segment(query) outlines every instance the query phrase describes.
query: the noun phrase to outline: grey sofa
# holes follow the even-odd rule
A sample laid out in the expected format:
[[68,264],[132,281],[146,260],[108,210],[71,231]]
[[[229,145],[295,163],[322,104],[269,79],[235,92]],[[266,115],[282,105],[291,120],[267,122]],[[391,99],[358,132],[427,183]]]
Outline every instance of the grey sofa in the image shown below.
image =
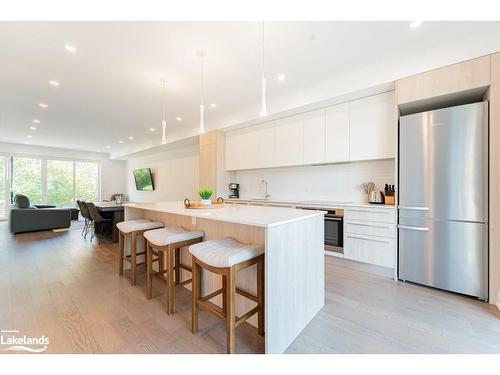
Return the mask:
[[14,203],[9,208],[9,220],[10,232],[14,234],[25,232],[39,231],[70,227],[71,223],[71,213],[70,209],[59,209],[52,206],[42,205],[37,206],[31,205],[28,198],[23,195],[16,195],[14,198]]

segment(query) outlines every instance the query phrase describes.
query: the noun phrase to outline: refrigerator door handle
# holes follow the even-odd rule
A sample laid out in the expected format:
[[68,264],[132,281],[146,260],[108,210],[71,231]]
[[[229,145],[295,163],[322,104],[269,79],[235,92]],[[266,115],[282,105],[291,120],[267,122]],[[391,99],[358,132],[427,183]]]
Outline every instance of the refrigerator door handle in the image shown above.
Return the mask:
[[406,206],[398,205],[398,209],[410,210],[427,211],[430,209],[428,207],[412,206]]
[[423,227],[409,226],[403,225],[398,225],[398,228],[401,229],[411,230],[420,231],[427,231],[430,229],[426,227]]

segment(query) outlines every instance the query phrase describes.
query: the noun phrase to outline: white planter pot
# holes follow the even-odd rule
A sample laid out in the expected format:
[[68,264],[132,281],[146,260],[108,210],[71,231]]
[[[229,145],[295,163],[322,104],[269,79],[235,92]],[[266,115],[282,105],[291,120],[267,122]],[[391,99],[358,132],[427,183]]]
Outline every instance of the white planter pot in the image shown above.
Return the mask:
[[200,205],[209,206],[213,203],[212,202],[211,199],[201,199],[200,203],[202,204]]

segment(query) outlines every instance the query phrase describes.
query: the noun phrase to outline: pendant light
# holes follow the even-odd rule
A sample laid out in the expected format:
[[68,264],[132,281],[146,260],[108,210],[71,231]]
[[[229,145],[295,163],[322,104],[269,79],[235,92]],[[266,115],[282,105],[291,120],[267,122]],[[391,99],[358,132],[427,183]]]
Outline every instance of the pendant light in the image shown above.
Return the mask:
[[262,56],[261,77],[261,107],[260,116],[267,116],[266,92],[266,86],[267,82],[265,76],[265,64],[264,66],[265,60],[264,61],[265,55],[265,37],[264,20],[262,23]]
[[165,144],[167,143],[166,138],[166,87],[167,81],[163,79],[162,81],[161,79],[162,84],[163,110],[162,129],[162,137],[161,144]]
[[198,51],[197,53],[200,58],[200,85],[201,91],[200,112],[200,119],[199,130],[200,134],[205,132],[204,113],[205,109],[204,102],[204,58],[206,57],[206,53],[203,51]]

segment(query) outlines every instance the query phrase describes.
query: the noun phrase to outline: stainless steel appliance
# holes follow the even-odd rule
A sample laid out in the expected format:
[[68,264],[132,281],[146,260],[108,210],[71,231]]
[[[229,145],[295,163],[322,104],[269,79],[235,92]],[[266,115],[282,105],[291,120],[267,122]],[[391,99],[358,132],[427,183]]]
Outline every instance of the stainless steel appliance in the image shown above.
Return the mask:
[[343,222],[344,210],[342,209],[321,208],[315,207],[297,206],[303,209],[314,210],[327,211],[324,217],[324,237],[325,251],[339,254],[343,254]]
[[399,137],[399,189],[398,222],[399,244],[399,279],[477,297],[486,301],[488,297],[488,102],[481,102],[404,116],[400,118]]
[[229,183],[229,186],[228,184],[230,195],[229,193],[229,198],[239,198],[239,184],[237,183]]
[[384,194],[380,191],[371,191],[368,199],[369,203],[376,204],[383,204],[384,202]]

